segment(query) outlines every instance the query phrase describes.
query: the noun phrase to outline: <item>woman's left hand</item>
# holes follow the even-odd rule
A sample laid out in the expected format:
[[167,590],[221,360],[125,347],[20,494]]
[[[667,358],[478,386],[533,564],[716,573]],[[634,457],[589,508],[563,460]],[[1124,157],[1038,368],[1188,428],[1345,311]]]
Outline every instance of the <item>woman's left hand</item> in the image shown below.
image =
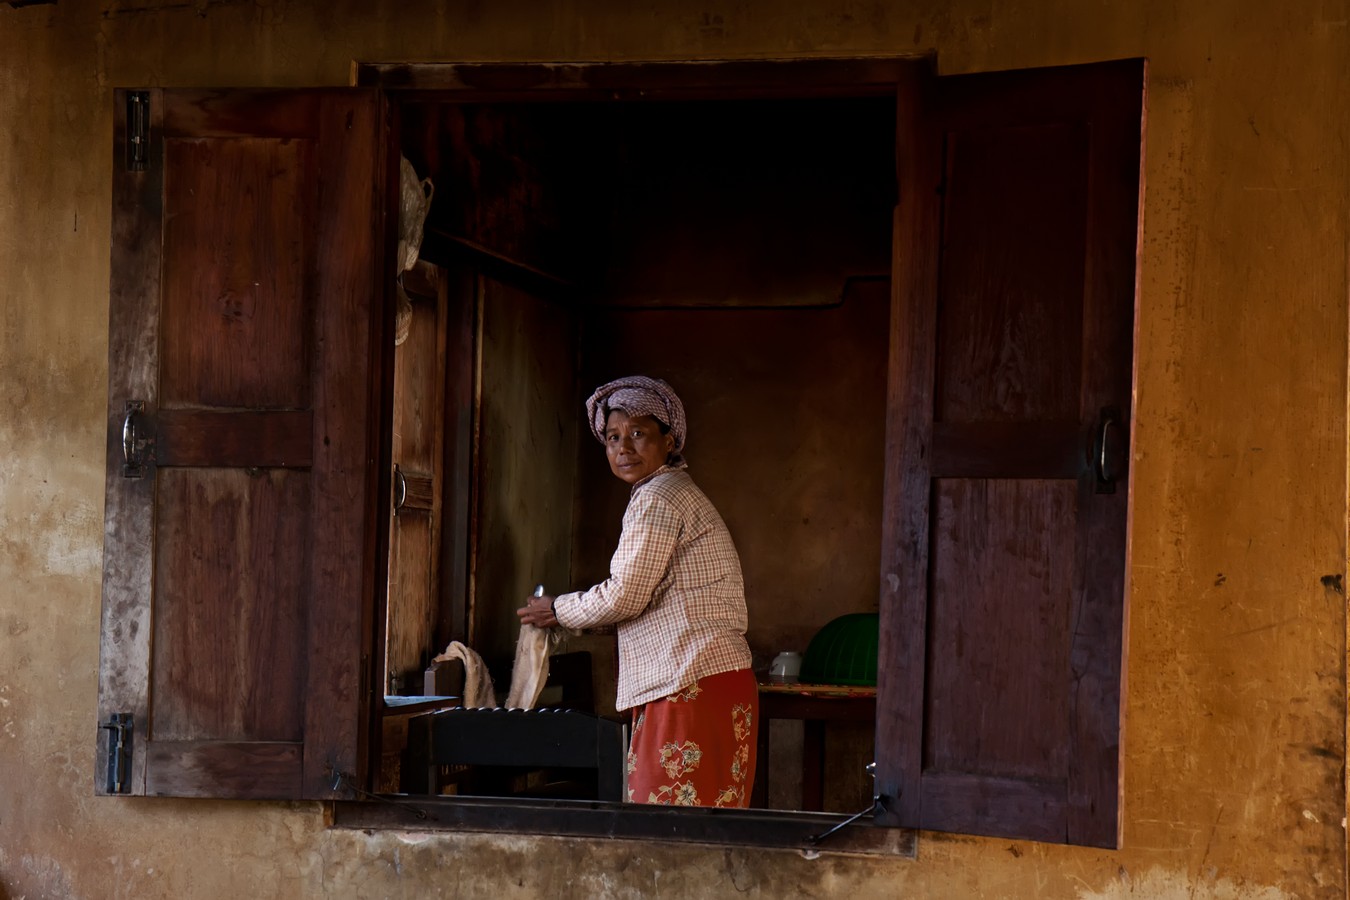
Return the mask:
[[545,595],[528,597],[526,605],[517,610],[517,614],[523,624],[529,624],[542,628],[548,628],[560,625],[553,611],[554,596]]

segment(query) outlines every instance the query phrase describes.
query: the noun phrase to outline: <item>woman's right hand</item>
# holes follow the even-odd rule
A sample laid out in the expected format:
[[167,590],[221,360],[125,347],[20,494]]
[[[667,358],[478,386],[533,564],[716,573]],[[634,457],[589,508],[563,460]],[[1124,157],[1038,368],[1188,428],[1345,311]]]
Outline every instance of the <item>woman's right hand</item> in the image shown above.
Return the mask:
[[550,628],[559,625],[553,610],[554,597],[549,595],[531,596],[527,598],[526,605],[517,610],[517,614],[523,624],[529,624],[542,628]]

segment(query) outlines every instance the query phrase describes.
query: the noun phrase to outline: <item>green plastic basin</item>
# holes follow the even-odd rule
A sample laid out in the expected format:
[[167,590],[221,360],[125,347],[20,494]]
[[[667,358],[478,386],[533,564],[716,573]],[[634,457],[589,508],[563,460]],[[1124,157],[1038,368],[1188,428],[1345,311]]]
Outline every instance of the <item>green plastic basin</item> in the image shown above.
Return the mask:
[[879,638],[879,615],[875,613],[854,613],[841,616],[829,622],[812,638],[804,655],[799,678],[803,683],[875,686],[877,679],[878,642]]

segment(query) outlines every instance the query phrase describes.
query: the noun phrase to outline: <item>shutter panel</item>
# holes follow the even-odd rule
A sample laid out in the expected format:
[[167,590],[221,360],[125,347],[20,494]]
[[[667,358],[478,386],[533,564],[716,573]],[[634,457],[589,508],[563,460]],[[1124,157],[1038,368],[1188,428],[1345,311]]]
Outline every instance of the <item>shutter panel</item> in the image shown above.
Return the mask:
[[901,200],[897,210],[882,586],[882,659],[878,706],[878,788],[892,800],[882,821],[912,827],[1102,846],[1117,844],[1130,416],[1143,84],[1142,60],[1047,70],[935,79],[901,87],[899,140]]
[[[332,797],[338,773],[364,776],[367,661],[378,564],[375,556],[379,395],[384,200],[389,178],[383,145],[384,101],[373,91],[200,92],[138,91],[148,104],[150,124],[144,171],[132,171],[125,132],[132,93],[118,91],[115,149],[108,440],[99,723],[128,712],[134,722],[125,794],[282,799]],[[146,459],[141,478],[124,476],[124,420],[129,400],[145,404],[133,423]],[[99,734],[97,790],[107,794],[108,737]]]

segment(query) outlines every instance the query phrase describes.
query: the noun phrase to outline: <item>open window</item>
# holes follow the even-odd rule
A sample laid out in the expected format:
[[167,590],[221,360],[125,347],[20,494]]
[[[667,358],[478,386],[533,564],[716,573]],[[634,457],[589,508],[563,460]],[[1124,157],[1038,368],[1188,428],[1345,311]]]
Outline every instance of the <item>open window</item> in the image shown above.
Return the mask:
[[[456,638],[499,660],[514,646],[514,608],[536,582],[567,590],[602,578],[625,498],[580,422],[579,401],[599,381],[640,369],[672,380],[690,408],[693,472],[732,527],[745,566],[752,648],[761,667],[843,611],[880,613],[881,653],[874,717],[849,727],[858,765],[826,786],[826,809],[872,799],[861,763],[876,759],[877,823],[1112,846],[1117,839],[1120,705],[1142,62],[936,80],[911,60],[708,66],[436,67],[421,82],[400,68],[366,71],[377,82],[419,91],[119,92],[111,323],[108,487],[98,782],[101,793],[335,799],[406,785],[373,751],[408,737],[397,696],[425,696],[428,655]],[[582,802],[530,812],[549,827],[640,834],[736,835],[736,816]],[[393,228],[400,153],[436,185],[420,263],[395,286]],[[527,828],[518,800],[447,800],[442,822]],[[562,648],[590,654],[593,710],[603,717],[612,664],[603,637]],[[796,843],[832,816],[752,813]],[[406,295],[406,337],[395,346],[399,291]]]

